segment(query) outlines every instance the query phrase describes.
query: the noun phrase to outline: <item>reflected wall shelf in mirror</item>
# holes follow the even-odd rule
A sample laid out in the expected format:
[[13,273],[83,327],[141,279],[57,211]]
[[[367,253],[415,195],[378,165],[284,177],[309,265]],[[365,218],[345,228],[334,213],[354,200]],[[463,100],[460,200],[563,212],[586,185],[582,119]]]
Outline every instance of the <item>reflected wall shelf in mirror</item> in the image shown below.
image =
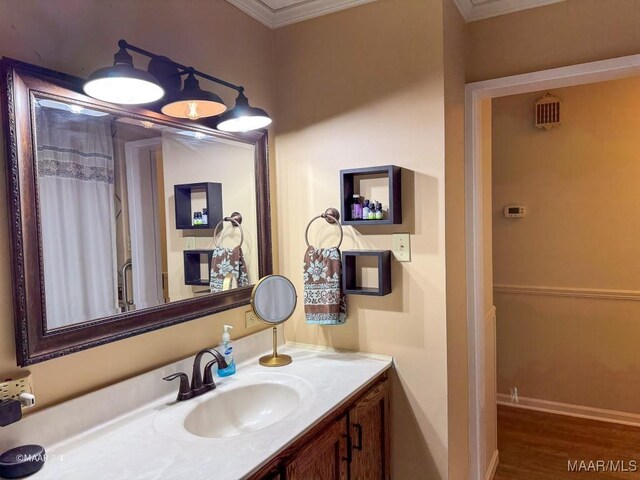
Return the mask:
[[[82,93],[83,79],[10,59],[2,59],[2,108],[7,156],[8,198],[12,256],[17,364],[24,366],[248,304],[253,283],[272,272],[272,259],[268,159],[268,137],[266,131],[232,134],[214,130],[208,122],[173,119],[149,108],[119,106],[92,99]],[[244,251],[250,285],[218,293],[204,293],[201,285],[186,285],[184,263],[185,241],[193,240],[196,250],[213,250],[212,231],[194,232],[188,240],[177,227],[174,185],[196,184],[221,183],[221,201],[229,211],[243,212]],[[216,216],[208,221],[211,229],[218,220]],[[213,217],[217,209],[210,206]]]
[[[197,183],[174,185],[175,199],[175,203],[176,229],[212,229],[223,217],[223,205],[222,184],[214,182]],[[207,217],[207,222],[200,224],[194,224],[194,213],[199,212],[204,212],[203,208],[206,209]],[[205,207],[195,206],[197,196],[202,196],[202,202]]]
[[184,250],[184,277],[185,285],[206,286],[210,284],[209,279],[203,278],[202,271],[204,265],[206,271],[209,271],[214,250]]

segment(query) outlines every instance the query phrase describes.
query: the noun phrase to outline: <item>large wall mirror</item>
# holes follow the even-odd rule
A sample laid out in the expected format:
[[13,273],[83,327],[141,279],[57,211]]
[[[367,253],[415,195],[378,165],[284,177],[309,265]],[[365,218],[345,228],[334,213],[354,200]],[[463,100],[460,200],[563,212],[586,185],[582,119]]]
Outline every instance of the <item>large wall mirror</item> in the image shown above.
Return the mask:
[[18,365],[26,365],[249,303],[252,286],[263,276],[272,273],[270,230],[267,137],[266,131],[236,135],[219,132],[201,123],[176,121],[151,110],[117,107],[81,95],[82,80],[12,60],[3,59],[3,114],[7,151],[9,215],[11,221],[17,352]]

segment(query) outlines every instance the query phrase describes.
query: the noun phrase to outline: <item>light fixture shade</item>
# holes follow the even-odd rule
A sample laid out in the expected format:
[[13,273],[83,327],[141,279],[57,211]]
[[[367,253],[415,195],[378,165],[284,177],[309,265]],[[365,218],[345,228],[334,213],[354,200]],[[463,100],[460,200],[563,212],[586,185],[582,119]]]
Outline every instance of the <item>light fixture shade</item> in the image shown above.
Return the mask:
[[164,90],[159,84],[154,76],[143,70],[134,68],[132,58],[122,47],[114,57],[114,65],[96,70],[89,77],[83,88],[86,94],[96,99],[112,103],[132,105],[150,103],[164,97]]
[[262,128],[268,126],[272,121],[268,114],[262,109],[250,106],[247,97],[241,91],[237,98],[234,108],[222,114],[217,125],[218,130],[229,132],[245,132]]
[[194,120],[207,117],[215,116],[225,112],[227,108],[222,99],[214,93],[202,90],[199,86],[199,82],[191,72],[184,82],[184,88],[173,98],[171,102],[163,106],[161,110],[163,114],[177,118],[184,118]]

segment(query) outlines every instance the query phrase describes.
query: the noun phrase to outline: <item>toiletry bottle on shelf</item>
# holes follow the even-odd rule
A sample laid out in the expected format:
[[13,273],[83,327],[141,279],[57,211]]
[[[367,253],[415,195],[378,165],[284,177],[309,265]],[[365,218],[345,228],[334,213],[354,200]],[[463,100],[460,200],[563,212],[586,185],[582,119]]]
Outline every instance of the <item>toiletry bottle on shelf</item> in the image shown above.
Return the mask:
[[208,212],[207,208],[203,208],[202,211],[202,223],[203,225],[207,225],[208,223]]
[[376,212],[375,219],[378,220],[382,220],[383,218],[383,214],[382,207],[381,203],[377,202],[376,205]]
[[234,328],[230,325],[224,325],[223,327],[224,331],[222,336],[222,340],[220,344],[221,349],[228,366],[224,369],[218,368],[218,374],[220,377],[224,377],[232,375],[236,373],[236,367],[233,348],[228,330]]
[[360,197],[359,194],[355,194],[352,196],[351,213],[351,219],[353,220],[357,220],[362,219],[362,205],[360,201]]
[[195,212],[193,213],[192,226],[197,226],[198,224],[198,216],[199,212]]
[[367,219],[372,220],[376,219],[375,218],[376,204],[375,200],[370,203],[370,207]]
[[370,207],[369,200],[367,199],[365,199],[364,204],[364,206],[362,210],[362,219],[366,220],[369,219],[370,211]]

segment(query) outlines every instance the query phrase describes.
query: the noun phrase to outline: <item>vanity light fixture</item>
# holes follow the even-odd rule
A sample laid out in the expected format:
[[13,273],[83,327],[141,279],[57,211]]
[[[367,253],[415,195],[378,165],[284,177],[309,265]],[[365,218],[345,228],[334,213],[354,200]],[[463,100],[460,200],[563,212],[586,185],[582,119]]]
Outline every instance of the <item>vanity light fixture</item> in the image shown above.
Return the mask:
[[191,71],[184,81],[184,88],[176,95],[172,101],[161,108],[162,113],[169,116],[179,118],[187,118],[193,120],[201,118],[219,115],[228,109],[220,97],[214,93],[203,90],[199,87],[199,82]]
[[164,96],[164,90],[153,75],[143,70],[134,67],[132,56],[121,46],[119,51],[114,56],[114,62],[112,66],[102,68],[92,73],[84,85],[84,90],[86,94],[96,99],[112,103],[132,105],[150,103],[158,100]]
[[240,90],[234,108],[226,112],[221,115],[217,127],[219,130],[229,132],[243,132],[263,128],[271,124],[272,120],[264,110],[259,108],[250,106],[247,98],[244,94],[243,90]]
[[[139,104],[157,102],[167,93],[168,103],[159,107],[162,113],[171,117],[195,120],[221,115],[216,128],[228,132],[245,132],[263,128],[270,124],[272,120],[264,110],[250,106],[242,87],[173,61],[167,57],[158,55],[120,40],[118,44],[120,50],[115,54],[113,66],[99,69],[90,76],[84,86],[85,93],[94,98],[112,103],[127,104]],[[217,94],[201,89],[197,76],[234,90],[238,92],[235,107],[229,111],[223,101]],[[128,51],[133,51],[151,59],[147,71],[134,68],[132,58]],[[181,77],[185,75],[184,85],[181,90]]]

